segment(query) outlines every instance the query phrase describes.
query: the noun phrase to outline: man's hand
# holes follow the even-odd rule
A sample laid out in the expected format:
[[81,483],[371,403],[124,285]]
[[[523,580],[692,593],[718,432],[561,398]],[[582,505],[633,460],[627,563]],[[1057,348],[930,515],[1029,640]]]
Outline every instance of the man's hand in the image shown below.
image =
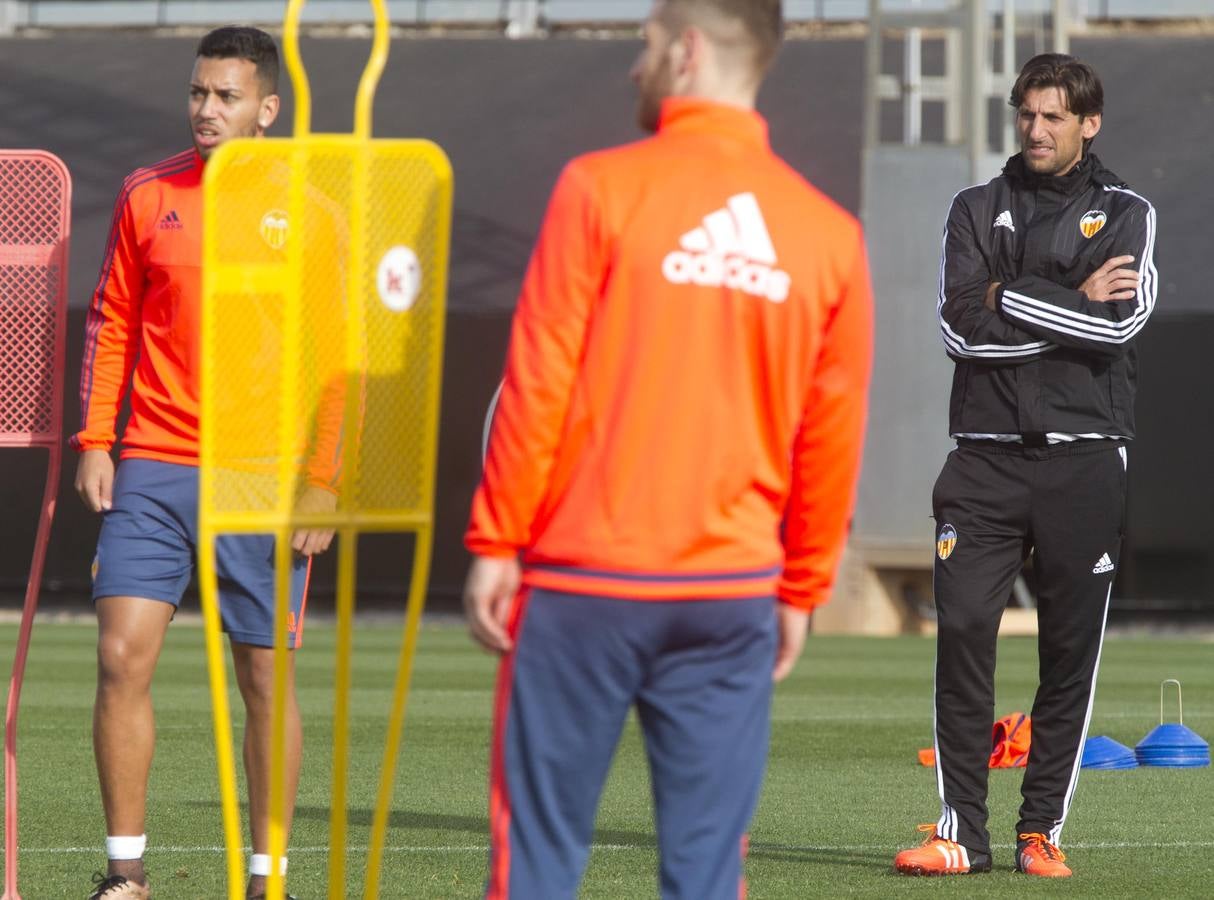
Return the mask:
[[[311,556],[325,552],[329,547],[335,533],[333,529],[313,528],[301,528],[294,532],[291,546],[294,551],[305,556]],[[303,492],[296,504],[295,512],[309,514],[334,512],[337,507],[337,496],[332,492],[310,484]]]
[[1002,283],[994,282],[989,285],[984,297],[984,306],[989,310],[996,311],[996,295]]
[[1128,255],[1110,258],[1087,278],[1079,288],[1090,300],[1102,302],[1133,299],[1141,283],[1141,275],[1133,269],[1125,268],[1134,261],[1135,257]]
[[778,639],[775,664],[773,672],[773,680],[778,682],[784,679],[792,670],[802,652],[806,638],[809,620],[809,615],[807,611],[783,602],[777,601]]
[[112,492],[115,468],[112,458],[107,450],[94,449],[84,451],[80,454],[75,481],[75,489],[87,507],[94,512],[108,511],[112,506]]
[[508,653],[514,648],[507,629],[508,620],[521,580],[521,568],[516,557],[496,557],[476,556],[469,571],[464,590],[463,601],[467,625],[472,638],[489,652]]

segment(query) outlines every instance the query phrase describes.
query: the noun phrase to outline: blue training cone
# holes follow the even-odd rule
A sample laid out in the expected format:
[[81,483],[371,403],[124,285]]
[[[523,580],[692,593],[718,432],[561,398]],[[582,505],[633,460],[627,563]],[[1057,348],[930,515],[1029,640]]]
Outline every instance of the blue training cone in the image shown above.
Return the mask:
[[[1161,682],[1161,724],[1152,730],[1134,749],[1138,763],[1143,766],[1170,767],[1208,767],[1210,763],[1209,743],[1183,724],[1180,683],[1173,678]],[[1165,686],[1170,683],[1176,685],[1178,698],[1178,723],[1163,723],[1163,698]]]
[[1080,767],[1091,769],[1116,770],[1136,768],[1138,764],[1134,750],[1106,736],[1089,737],[1085,742]]

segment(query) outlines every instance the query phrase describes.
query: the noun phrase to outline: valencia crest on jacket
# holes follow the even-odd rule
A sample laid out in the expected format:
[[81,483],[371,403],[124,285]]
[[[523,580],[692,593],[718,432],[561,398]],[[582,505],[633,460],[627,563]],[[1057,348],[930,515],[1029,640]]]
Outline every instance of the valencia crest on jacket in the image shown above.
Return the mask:
[[1090,239],[1103,228],[1107,220],[1107,214],[1101,210],[1090,210],[1084,214],[1080,221],[1079,226],[1082,233],[1085,237]]
[[264,214],[259,225],[260,234],[264,241],[274,250],[280,250],[285,246],[289,231],[288,217],[286,212],[278,209],[271,209]]

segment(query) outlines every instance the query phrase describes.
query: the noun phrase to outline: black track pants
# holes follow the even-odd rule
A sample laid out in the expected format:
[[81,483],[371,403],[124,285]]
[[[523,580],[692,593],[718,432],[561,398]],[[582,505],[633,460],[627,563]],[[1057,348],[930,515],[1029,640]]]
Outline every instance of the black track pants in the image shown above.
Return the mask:
[[1019,832],[1041,832],[1057,843],[1075,789],[1090,715],[1107,611],[1121,540],[1125,504],[1126,454],[1123,444],[1094,440],[1036,448],[965,441],[948,457],[933,491],[933,513],[936,523],[935,601],[939,626],[935,680],[935,735],[938,785],[943,806],[937,833],[976,851],[989,852],[986,800],[994,707],[994,678],[997,630],[1014,580],[1027,554],[1032,551],[1038,584],[1039,684],[1033,706],[1031,751],[1023,782]]

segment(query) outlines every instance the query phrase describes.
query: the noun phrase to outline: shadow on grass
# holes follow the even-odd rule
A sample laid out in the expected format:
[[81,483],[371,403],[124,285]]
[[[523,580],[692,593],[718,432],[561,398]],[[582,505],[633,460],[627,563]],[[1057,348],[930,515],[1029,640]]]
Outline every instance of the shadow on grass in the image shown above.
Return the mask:
[[749,846],[748,859],[789,863],[844,865],[873,870],[886,870],[893,876],[892,855],[888,851],[874,850],[850,850],[822,847],[800,847],[784,845],[765,845],[756,843]]
[[[466,816],[395,809],[389,815],[388,826],[393,829],[463,832],[483,836],[487,842],[489,831],[488,818],[483,816]],[[597,829],[594,835],[593,843],[642,847],[656,847],[656,838],[653,833],[621,829]],[[295,813],[295,821],[305,820],[327,822],[330,816],[330,808],[315,806],[298,806]],[[364,808],[349,810],[347,821],[348,826],[359,827],[371,827],[374,810]],[[191,805],[218,809],[220,804],[206,801],[192,801]],[[241,803],[242,818],[247,819],[247,804]]]

